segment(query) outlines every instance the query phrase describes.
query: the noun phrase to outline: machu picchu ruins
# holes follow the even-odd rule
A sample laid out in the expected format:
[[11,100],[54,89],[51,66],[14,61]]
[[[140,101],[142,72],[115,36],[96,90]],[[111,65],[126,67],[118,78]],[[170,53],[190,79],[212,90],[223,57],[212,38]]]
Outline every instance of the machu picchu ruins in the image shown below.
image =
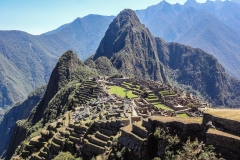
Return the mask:
[[[57,119],[43,128],[40,134],[30,139],[26,143],[21,145],[19,155],[15,155],[12,159],[32,159],[37,160],[46,159],[50,159],[62,151],[80,155],[84,154],[91,157],[103,154],[108,157],[111,157],[114,143],[117,143],[131,151],[137,159],[141,159],[145,157],[153,140],[153,134],[157,127],[164,128],[177,135],[180,139],[185,140],[189,137],[201,140],[208,144],[214,145],[238,152],[240,147],[240,142],[239,121],[230,119],[222,118],[216,114],[215,109],[211,109],[211,104],[203,102],[196,97],[187,92],[179,91],[167,84],[148,80],[142,80],[134,78],[117,78],[99,77],[90,78],[82,83],[74,92],[74,96],[77,100],[74,106]],[[115,87],[119,88],[112,90],[110,89]],[[234,112],[236,110],[229,110]]]

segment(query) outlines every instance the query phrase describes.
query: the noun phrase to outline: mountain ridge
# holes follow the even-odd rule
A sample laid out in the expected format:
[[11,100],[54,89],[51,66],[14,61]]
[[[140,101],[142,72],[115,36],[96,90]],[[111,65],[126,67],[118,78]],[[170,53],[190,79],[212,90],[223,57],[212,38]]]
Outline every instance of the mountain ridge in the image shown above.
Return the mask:
[[[221,63],[230,75],[235,77],[239,79],[239,55],[236,51],[240,49],[237,44],[240,43],[239,35],[240,35],[238,24],[239,24],[239,19],[236,18],[239,14],[240,7],[236,5],[232,2],[212,2],[208,1],[205,3],[198,3],[194,1],[187,1],[184,5],[174,4],[172,5],[167,2],[161,2],[157,5],[148,7],[146,10],[137,10],[136,12],[141,22],[147,26],[154,36],[161,37],[167,41],[172,41],[182,43],[193,47],[200,48],[209,53],[213,54]],[[168,10],[172,13],[166,14],[162,6],[168,4]],[[208,30],[216,31],[215,32],[211,32],[211,36],[206,30],[206,26]],[[205,21],[209,21],[211,23],[206,23]],[[193,16],[197,16],[194,19]]]

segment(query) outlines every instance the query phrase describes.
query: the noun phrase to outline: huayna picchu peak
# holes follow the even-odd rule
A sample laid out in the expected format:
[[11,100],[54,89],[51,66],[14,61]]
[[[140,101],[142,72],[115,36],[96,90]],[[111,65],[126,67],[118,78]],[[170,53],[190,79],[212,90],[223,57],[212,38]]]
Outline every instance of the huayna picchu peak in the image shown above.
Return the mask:
[[240,159],[240,127],[239,109],[216,109],[217,106],[239,107],[240,98],[240,81],[229,76],[215,57],[198,48],[194,48],[177,43],[165,41],[161,38],[153,36],[150,32],[140,21],[134,11],[130,9],[125,9],[111,22],[94,55],[82,62],[72,50],[65,52],[59,59],[51,75],[43,97],[39,103],[35,102],[32,111],[28,117],[17,122],[10,142],[7,151],[3,153],[3,158],[16,160],[25,159],[35,160],[50,159],[87,159],[112,159],[172,159],[176,160],[185,159]]
[[165,75],[164,67],[158,59],[157,51],[154,37],[151,34],[147,28],[143,25],[140,22],[134,11],[129,9],[125,9],[116,17],[110,25],[105,34],[93,58],[94,60],[101,56],[104,56],[110,59],[114,67],[118,69],[122,73],[128,76],[132,75],[156,80],[167,81],[167,77]]

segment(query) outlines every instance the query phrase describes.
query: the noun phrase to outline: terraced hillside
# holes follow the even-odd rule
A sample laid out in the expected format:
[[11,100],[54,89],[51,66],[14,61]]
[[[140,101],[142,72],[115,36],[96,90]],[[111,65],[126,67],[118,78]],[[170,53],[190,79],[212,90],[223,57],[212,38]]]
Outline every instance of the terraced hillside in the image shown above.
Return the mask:
[[[161,89],[161,93],[170,93],[178,91],[169,85],[159,82],[149,81],[127,78],[115,78],[102,77],[98,78],[92,78],[79,83],[78,87],[69,95],[71,103],[71,107],[66,110],[65,113],[51,120],[23,141],[14,154],[12,159],[51,159],[56,158],[62,154],[79,158],[90,159],[95,156],[107,159],[112,159],[117,156],[117,153],[121,151],[123,157],[126,156],[131,159],[162,157],[165,154],[159,152],[164,148],[158,148],[158,144],[154,143],[154,135],[158,127],[165,129],[169,135],[177,135],[179,142],[185,142],[190,137],[193,139],[197,138],[205,143],[214,145],[217,149],[226,148],[234,153],[234,157],[238,157],[238,149],[233,147],[240,145],[239,137],[235,134],[234,136],[230,133],[237,131],[232,129],[232,121],[223,117],[222,121],[216,116],[219,111],[214,109],[204,108],[207,110],[203,117],[187,113],[190,112],[195,113],[197,108],[191,107],[186,111],[182,110],[179,114],[185,113],[193,117],[188,117],[178,116],[178,111],[171,107],[171,110],[158,107],[155,103],[162,104],[161,100],[157,95]],[[224,120],[228,122],[225,127],[232,132],[219,131],[217,124]],[[110,87],[118,87],[123,88],[120,92],[112,93],[108,92]],[[228,115],[237,110],[229,110],[229,114],[226,110],[222,112]],[[134,93],[134,97],[128,97],[128,92]],[[218,143],[221,138],[225,140]],[[160,145],[163,142],[157,141]],[[212,125],[209,125],[210,121],[212,121]],[[127,153],[124,148],[128,149]],[[215,125],[217,129],[213,129]],[[155,149],[150,148],[155,147]]]
[[[82,63],[72,51],[68,51],[62,56],[54,69],[45,93],[41,101],[35,106],[27,119],[17,121],[12,138],[6,153],[6,159],[74,159],[89,159],[93,158],[112,159],[152,159],[157,157],[164,159],[188,159],[205,157],[205,159],[214,159],[222,157],[229,159],[239,159],[240,157],[238,150],[232,146],[239,146],[238,135],[238,122],[237,115],[232,117],[234,119],[228,119],[222,115],[229,116],[233,110],[223,110],[223,111],[211,109],[211,105],[201,100],[187,91],[180,90],[162,81],[156,81],[125,77],[122,75],[100,76],[98,71]],[[205,146],[205,144],[211,144],[216,148],[215,150],[209,146]],[[116,73],[113,69],[110,73]]]

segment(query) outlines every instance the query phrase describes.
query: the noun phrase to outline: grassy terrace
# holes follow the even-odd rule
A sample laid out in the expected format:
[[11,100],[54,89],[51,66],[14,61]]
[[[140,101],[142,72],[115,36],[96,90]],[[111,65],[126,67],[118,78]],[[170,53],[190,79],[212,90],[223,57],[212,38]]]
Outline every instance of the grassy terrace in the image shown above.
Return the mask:
[[156,95],[152,94],[149,94],[147,98],[145,98],[151,100],[154,99],[158,99]]
[[109,86],[108,88],[108,92],[112,94],[115,94],[121,97],[125,98],[126,94],[128,98],[135,98],[139,97],[131,92],[133,91],[127,91],[127,95],[126,93],[126,89],[118,86]]
[[151,103],[154,105],[158,108],[161,108],[165,110],[169,110],[173,111],[174,110],[162,104],[158,103]]
[[168,90],[164,91],[160,91],[159,94],[166,95],[175,95],[175,93],[171,91],[166,91]]
[[178,117],[173,117],[157,116],[153,116],[152,115],[151,120],[155,121],[153,120],[164,122],[164,123],[171,122],[175,121],[180,122],[187,124],[195,123],[202,124],[202,118],[198,118],[184,117],[186,118]]
[[233,120],[240,121],[240,109],[209,109],[205,112],[212,115],[216,117],[225,118]]
[[123,81],[122,86],[130,90],[134,91],[138,93],[139,93],[143,92],[140,90],[140,85],[134,85],[130,83],[124,82]]
[[177,114],[178,117],[187,118],[189,117],[187,114],[183,113],[181,114]]

